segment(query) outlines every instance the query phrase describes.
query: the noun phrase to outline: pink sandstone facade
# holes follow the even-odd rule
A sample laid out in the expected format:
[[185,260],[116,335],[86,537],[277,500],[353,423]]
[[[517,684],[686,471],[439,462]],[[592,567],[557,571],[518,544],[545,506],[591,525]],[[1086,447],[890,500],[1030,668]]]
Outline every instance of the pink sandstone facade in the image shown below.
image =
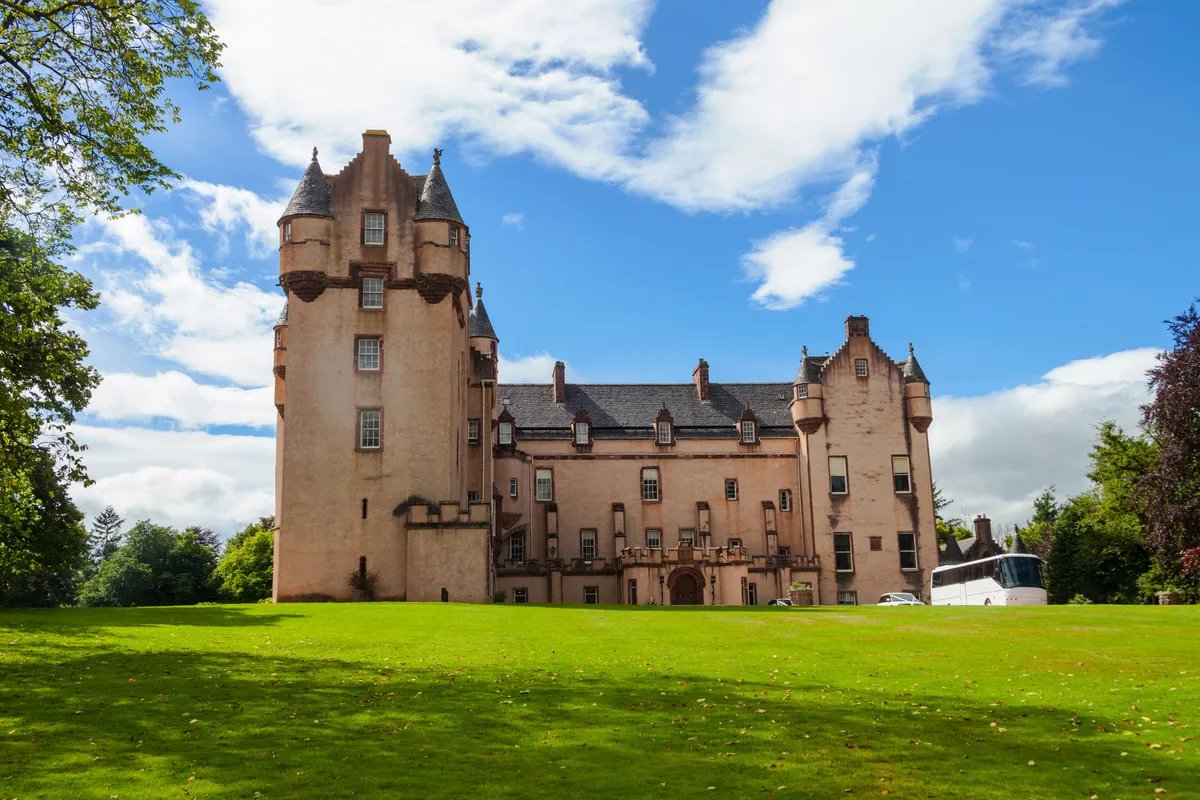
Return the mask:
[[871,603],[890,590],[923,594],[938,557],[927,434],[932,417],[928,382],[910,347],[907,360],[894,361],[873,342],[866,317],[847,317],[844,341],[831,355],[802,356],[792,383],[714,384],[702,359],[688,382],[634,385],[570,384],[560,362],[545,385],[504,385],[497,374],[499,340],[483,305],[481,288],[470,291],[469,235],[441,171],[438,150],[428,175],[409,175],[391,155],[385,131],[367,131],[362,152],[336,175],[323,175],[315,155],[280,222],[280,283],[289,297],[275,334],[275,398],[278,411],[274,596],[277,601],[350,597],[353,572],[373,573],[376,598],[486,602],[501,590],[508,602],[746,605],[781,597],[820,604]]

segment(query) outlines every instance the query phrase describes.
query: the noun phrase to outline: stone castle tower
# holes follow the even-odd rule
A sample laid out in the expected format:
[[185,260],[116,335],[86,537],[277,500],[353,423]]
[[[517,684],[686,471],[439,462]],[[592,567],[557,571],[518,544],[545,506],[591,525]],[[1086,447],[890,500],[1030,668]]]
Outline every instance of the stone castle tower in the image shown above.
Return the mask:
[[390,137],[382,130],[367,130],[361,152],[335,176],[322,173],[316,152],[280,221],[280,281],[288,300],[275,331],[275,399],[277,410],[275,600],[349,596],[352,573],[376,574],[376,597],[436,600],[484,601],[490,597],[490,502],[466,503],[468,466],[467,437],[469,378],[474,362],[490,356],[472,356],[469,235],[440,166],[439,150],[427,175],[409,175],[389,152]]

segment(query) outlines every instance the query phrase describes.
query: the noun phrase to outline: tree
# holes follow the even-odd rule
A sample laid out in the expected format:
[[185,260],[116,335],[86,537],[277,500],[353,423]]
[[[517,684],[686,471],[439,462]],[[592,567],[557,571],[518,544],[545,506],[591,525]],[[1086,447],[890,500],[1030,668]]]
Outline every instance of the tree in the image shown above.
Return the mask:
[[186,529],[185,532],[194,534],[198,542],[203,546],[207,547],[219,556],[222,548],[222,542],[219,535],[209,528],[198,526],[191,526]]
[[149,192],[166,187],[179,176],[158,160],[143,139],[179,120],[179,108],[164,94],[168,80],[187,78],[202,90],[215,80],[222,46],[196,0],[0,0],[0,201],[0,215],[7,223],[20,218],[29,232],[67,228],[78,218],[79,209],[116,213],[130,190]]
[[1157,456],[1138,485],[1137,492],[1146,510],[1147,522],[1147,542],[1162,565],[1177,573],[1181,572],[1180,562],[1184,553],[1200,547],[1200,318],[1194,302],[1186,311],[1167,322],[1173,338],[1173,348],[1159,355],[1157,366],[1150,370],[1150,387],[1154,393],[1154,401],[1142,407],[1143,423],[1157,445]]
[[77,576],[86,563],[87,549],[87,533],[82,524],[83,514],[78,510],[57,478],[50,457],[43,453],[30,471],[29,517],[21,521],[6,524],[0,532],[0,606],[55,606],[73,603],[76,594]]
[[231,538],[226,547],[225,554],[218,565],[216,573],[220,583],[222,597],[237,602],[252,602],[269,597],[272,590],[274,533],[273,518],[264,518],[258,523],[250,525]]
[[80,603],[84,605],[168,605],[189,604],[214,599],[213,576],[217,558],[211,549],[200,543],[194,533],[179,531],[144,520],[137,523],[126,536],[125,543],[80,590]]
[[935,532],[940,545],[945,545],[951,536],[958,540],[970,538],[974,534],[963,525],[963,521],[959,518],[943,519],[942,510],[954,502],[953,498],[946,498],[935,482],[933,486],[933,502],[935,513]]
[[121,529],[124,523],[112,506],[108,505],[103,512],[94,518],[89,539],[92,562],[95,567],[110,559],[121,545]]
[[1055,495],[1055,487],[1052,485],[1042,492],[1034,501],[1034,511],[1033,518],[1025,528],[1019,531],[1023,543],[1031,553],[1035,554],[1044,559],[1048,558],[1053,536],[1053,525],[1057,517],[1059,509],[1058,502]]

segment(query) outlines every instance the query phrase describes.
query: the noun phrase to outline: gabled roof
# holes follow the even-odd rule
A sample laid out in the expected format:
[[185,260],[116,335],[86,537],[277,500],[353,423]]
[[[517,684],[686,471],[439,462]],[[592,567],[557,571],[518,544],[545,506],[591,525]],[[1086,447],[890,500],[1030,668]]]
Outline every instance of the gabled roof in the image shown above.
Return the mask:
[[700,401],[694,383],[681,384],[566,384],[564,403],[555,403],[551,385],[500,385],[498,394],[501,404],[511,412],[523,436],[527,438],[554,438],[564,435],[580,408],[589,414],[594,438],[651,436],[656,419],[665,404],[673,417],[676,438],[737,438],[737,420],[750,408],[759,421],[761,437],[795,436],[788,405],[791,398],[791,385],[780,383],[739,384],[710,384],[708,401]]
[[311,214],[330,217],[330,192],[329,181],[323,173],[317,159],[317,150],[314,146],[312,159],[285,210],[282,216],[285,217],[297,214]]
[[482,301],[482,287],[477,282],[476,291],[476,301],[470,315],[470,327],[469,334],[472,338],[476,337],[489,338],[495,341],[499,341]]
[[465,225],[460,215],[448,185],[440,167],[441,150],[435,150],[433,164],[421,187],[420,196],[414,220],[446,220]]
[[929,382],[919,364],[915,356],[913,345],[909,343],[909,354],[908,358],[901,366],[903,376],[905,383],[909,383],[916,382],[928,384]]

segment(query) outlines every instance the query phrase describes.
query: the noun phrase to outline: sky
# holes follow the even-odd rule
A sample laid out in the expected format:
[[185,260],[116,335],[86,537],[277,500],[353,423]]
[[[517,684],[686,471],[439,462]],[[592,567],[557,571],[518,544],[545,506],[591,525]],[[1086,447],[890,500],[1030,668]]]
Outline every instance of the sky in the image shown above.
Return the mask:
[[1096,424],[1110,419],[1133,431],[1148,395],[1145,372],[1169,341],[1164,323],[1200,293],[1193,189],[1200,162],[1194,143],[1200,120],[1200,57],[1190,35],[1200,28],[1200,4],[1120,0],[772,0],[768,2],[609,0],[410,1],[208,0],[203,4],[225,45],[219,83],[204,93],[181,81],[169,87],[183,122],[148,140],[161,159],[185,177],[173,191],[129,199],[141,214],[91,219],[78,231],[74,266],[95,282],[103,304],[74,318],[104,379],[76,427],[94,484],[73,493],[89,518],[111,503],[125,519],[208,526],[226,535],[273,511],[272,327],[281,308],[275,224],[316,145],[325,172],[334,173],[359,150],[364,129],[385,128],[405,169],[426,173],[434,146],[472,236],[472,268],[501,341],[501,381],[543,383],[561,358],[573,382],[687,382],[700,356],[710,362],[712,381],[791,381],[802,351],[829,353],[841,343],[846,315],[868,314],[873,338],[897,359],[911,342],[932,385],[935,419],[929,434],[935,480],[959,518],[987,514],[1001,526],[1027,521],[1034,496],[1053,484],[1061,497],[1083,491]]

